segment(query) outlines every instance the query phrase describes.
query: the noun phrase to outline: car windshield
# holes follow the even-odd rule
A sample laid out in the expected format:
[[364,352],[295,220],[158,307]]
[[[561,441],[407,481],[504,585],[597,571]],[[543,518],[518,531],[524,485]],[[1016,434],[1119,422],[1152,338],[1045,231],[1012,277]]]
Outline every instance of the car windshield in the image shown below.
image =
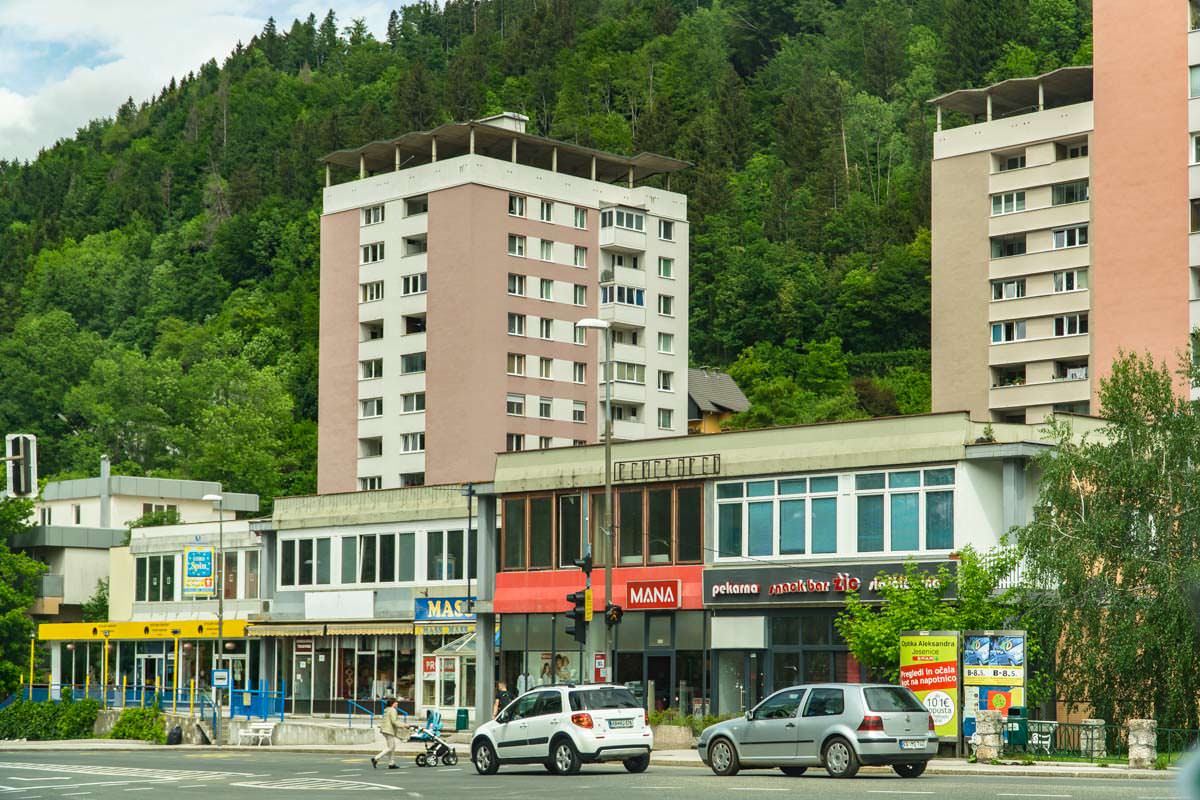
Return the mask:
[[569,692],[569,701],[572,711],[614,709],[637,709],[641,707],[634,696],[628,689],[620,688],[597,688]]
[[873,687],[864,689],[867,706],[873,711],[882,712],[923,712],[927,710],[911,691],[902,687]]

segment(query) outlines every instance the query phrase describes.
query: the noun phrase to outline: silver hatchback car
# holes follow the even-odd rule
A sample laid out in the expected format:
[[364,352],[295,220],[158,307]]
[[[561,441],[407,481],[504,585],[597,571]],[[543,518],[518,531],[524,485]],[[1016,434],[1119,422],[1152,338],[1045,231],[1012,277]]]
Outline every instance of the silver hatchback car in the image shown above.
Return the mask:
[[720,776],[734,775],[742,768],[779,768],[787,775],[800,776],[810,767],[823,766],[832,777],[848,778],[855,775],[861,765],[890,765],[901,777],[919,777],[937,752],[938,740],[931,715],[918,698],[906,687],[882,684],[816,684],[791,687],[770,695],[744,716],[710,726],[701,733],[697,746],[701,760]]

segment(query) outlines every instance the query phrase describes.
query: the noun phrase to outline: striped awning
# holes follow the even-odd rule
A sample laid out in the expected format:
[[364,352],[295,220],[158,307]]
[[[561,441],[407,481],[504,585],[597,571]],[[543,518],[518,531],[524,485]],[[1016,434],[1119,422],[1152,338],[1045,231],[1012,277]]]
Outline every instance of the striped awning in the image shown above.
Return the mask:
[[246,635],[250,637],[296,637],[321,636],[325,634],[325,625],[321,624],[255,624],[247,626]]
[[382,622],[380,623],[365,623],[331,624],[326,625],[326,634],[331,635],[396,635],[411,634],[415,631],[412,622]]
[[425,634],[438,635],[460,635],[474,632],[476,628],[475,623],[423,623],[414,625],[415,633],[419,635]]

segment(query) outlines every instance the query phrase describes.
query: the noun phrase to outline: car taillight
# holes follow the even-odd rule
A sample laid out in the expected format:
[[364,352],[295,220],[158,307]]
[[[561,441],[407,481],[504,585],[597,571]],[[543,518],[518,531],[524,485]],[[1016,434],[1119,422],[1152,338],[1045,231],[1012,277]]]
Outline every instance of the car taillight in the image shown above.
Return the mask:
[[934,719],[930,713],[928,724],[928,732],[935,732],[936,729]]
[[589,713],[576,713],[571,716],[571,723],[581,728],[592,729],[594,726],[593,720]]
[[876,731],[881,732],[884,730],[882,718],[879,716],[869,715],[864,717],[857,730],[860,731]]
[[643,709],[644,726],[649,726],[648,711],[649,710]]

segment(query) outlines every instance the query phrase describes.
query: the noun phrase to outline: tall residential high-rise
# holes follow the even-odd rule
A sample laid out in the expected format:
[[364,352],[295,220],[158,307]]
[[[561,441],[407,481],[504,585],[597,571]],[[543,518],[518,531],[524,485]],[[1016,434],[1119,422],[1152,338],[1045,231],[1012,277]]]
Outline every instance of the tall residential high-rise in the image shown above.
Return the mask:
[[1196,1],[1132,3],[1102,0],[1094,6],[1095,67],[1068,67],[1035,77],[1009,80],[983,88],[954,91],[935,99],[939,122],[932,167],[933,282],[932,321],[933,411],[967,410],[982,420],[1036,422],[1056,411],[1098,413],[1098,388],[1120,351],[1146,352],[1174,368],[1200,318],[1200,6]]
[[[603,333],[574,326],[580,319],[598,317],[612,323],[614,440],[685,434],[687,429],[688,231],[686,196],[642,183],[650,176],[683,170],[683,161],[647,153],[626,157],[525,133],[526,116],[505,113],[329,154],[321,229],[318,492],[324,493],[491,479],[496,452],[593,443],[603,434]],[[332,186],[330,165],[356,169],[359,178]]]

